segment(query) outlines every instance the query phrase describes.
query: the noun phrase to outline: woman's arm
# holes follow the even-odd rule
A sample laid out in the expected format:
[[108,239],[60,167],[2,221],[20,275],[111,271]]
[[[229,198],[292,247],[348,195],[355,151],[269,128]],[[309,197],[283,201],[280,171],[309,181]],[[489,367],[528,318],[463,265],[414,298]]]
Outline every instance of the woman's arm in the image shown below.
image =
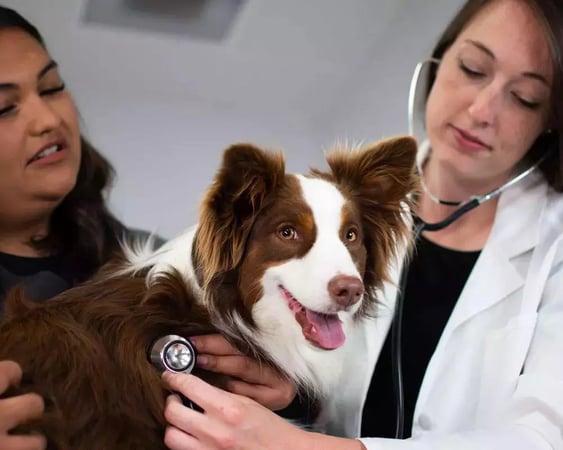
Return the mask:
[[165,436],[165,444],[172,450],[204,449],[209,450],[267,450],[364,450],[365,448],[359,440],[337,438],[305,431],[292,425],[251,399],[218,389],[191,375],[165,373],[163,377],[171,389],[180,392],[203,408],[206,413],[201,413],[184,407],[176,396],[170,396],[166,402],[165,417],[169,424]]

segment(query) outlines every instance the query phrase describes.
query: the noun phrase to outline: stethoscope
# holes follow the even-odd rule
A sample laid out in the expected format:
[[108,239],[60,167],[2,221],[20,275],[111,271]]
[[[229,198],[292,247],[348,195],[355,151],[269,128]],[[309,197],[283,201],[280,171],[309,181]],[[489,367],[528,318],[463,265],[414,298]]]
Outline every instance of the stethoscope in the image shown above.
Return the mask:
[[[438,231],[444,229],[470,211],[482,204],[498,197],[506,190],[524,179],[538,168],[550,152],[546,153],[534,164],[514,177],[498,188],[483,195],[475,195],[464,201],[449,201],[443,200],[432,194],[421,178],[421,183],[424,190],[435,203],[452,206],[459,206],[456,210],[443,220],[435,223],[427,223],[418,218],[415,222],[413,233],[413,242],[417,241],[423,231]],[[402,368],[401,338],[402,334],[402,320],[404,297],[409,266],[405,265],[401,272],[396,299],[395,308],[391,329],[392,373],[396,404],[396,426],[395,439],[404,439],[404,394]],[[430,64],[439,64],[439,60],[433,58],[421,62],[417,64],[410,84],[408,102],[408,127],[410,136],[415,136],[414,126],[415,118],[415,101],[419,86],[420,76],[425,65]],[[419,163],[418,170],[422,176],[422,167]]]
[[[197,353],[194,347],[190,341],[182,336],[174,335],[164,335],[153,341],[147,348],[147,358],[154,368],[160,372],[169,371],[176,373],[184,373],[188,374],[192,372],[196,364],[197,357]],[[183,404],[188,407],[200,411],[203,409],[179,392],[175,392],[180,398]]]

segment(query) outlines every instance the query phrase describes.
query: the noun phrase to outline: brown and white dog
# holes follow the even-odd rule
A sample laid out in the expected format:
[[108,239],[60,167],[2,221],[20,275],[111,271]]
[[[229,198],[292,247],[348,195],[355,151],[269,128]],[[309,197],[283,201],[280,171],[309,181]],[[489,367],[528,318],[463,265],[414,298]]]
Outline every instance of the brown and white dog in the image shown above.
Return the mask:
[[[327,158],[331,171],[312,170],[308,175],[285,174],[283,157],[243,143],[225,150],[222,165],[204,200],[197,225],[154,252],[124,246],[124,259],[108,264],[94,279],[38,306],[26,301],[22,290],[13,292],[6,301],[6,316],[0,325],[0,359],[13,359],[22,365],[25,378],[20,390],[39,392],[50,405],[44,418],[28,427],[46,433],[52,448],[80,450],[163,449],[163,404],[166,392],[155,369],[147,362],[146,349],[154,339],[166,334],[188,336],[217,330],[243,351],[273,365],[320,400],[336,387],[347,348],[345,339],[357,323],[370,315],[397,249],[408,240],[409,229],[405,214],[406,197],[416,188],[415,163],[416,143],[409,137],[390,139],[360,150],[331,152]],[[199,374],[220,386],[220,380],[200,370]]]

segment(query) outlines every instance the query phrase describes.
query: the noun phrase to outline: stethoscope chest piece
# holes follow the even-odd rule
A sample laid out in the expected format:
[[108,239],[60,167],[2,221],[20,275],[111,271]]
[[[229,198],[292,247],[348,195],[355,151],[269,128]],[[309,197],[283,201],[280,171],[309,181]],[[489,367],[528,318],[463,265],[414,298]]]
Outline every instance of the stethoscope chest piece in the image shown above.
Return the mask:
[[149,357],[151,364],[161,372],[168,371],[179,373],[191,373],[196,363],[196,352],[194,347],[187,339],[177,335],[166,335],[153,342],[149,349]]

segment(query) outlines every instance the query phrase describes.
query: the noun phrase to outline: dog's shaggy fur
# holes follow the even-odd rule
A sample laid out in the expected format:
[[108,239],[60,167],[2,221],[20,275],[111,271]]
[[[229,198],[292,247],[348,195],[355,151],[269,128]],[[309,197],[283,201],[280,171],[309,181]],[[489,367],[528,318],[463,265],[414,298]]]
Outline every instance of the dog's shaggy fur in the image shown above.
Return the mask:
[[[147,361],[146,349],[154,339],[166,334],[191,335],[220,331],[241,350],[273,366],[320,399],[331,392],[338,378],[347,333],[353,332],[355,324],[369,315],[383,282],[388,279],[388,265],[400,244],[408,241],[409,232],[405,214],[405,200],[416,187],[414,164],[416,145],[411,138],[394,138],[357,151],[336,151],[328,154],[329,172],[314,170],[306,176],[285,174],[283,157],[245,144],[233,146],[224,152],[223,164],[203,203],[197,226],[164,245],[160,250],[148,253],[125,247],[123,257],[104,267],[93,279],[42,304],[27,302],[23,288],[13,292],[6,299],[6,315],[0,324],[0,359],[13,359],[22,365],[25,379],[17,392],[33,391],[45,396],[49,410],[41,420],[26,427],[46,434],[51,448],[79,450],[135,450],[164,448],[163,404],[166,394],[158,373]],[[220,386],[222,380],[200,370],[195,373]]]

